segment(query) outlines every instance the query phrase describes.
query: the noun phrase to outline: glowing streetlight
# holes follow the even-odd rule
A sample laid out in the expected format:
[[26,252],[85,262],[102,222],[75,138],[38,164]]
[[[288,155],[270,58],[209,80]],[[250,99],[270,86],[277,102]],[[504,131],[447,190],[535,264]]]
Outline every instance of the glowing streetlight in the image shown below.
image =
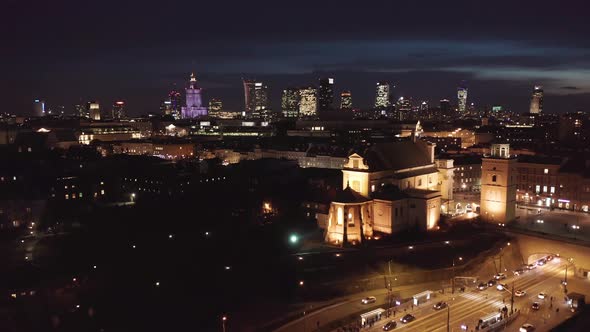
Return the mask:
[[298,286],[303,286],[304,285],[304,281],[302,280],[301,281],[300,280],[298,284],[300,285]]
[[134,202],[136,197],[136,194],[135,193],[131,193],[130,195],[131,199],[131,202]]
[[299,239],[297,235],[296,234],[292,234],[291,236],[290,234],[289,240],[291,244],[294,244],[298,243]]

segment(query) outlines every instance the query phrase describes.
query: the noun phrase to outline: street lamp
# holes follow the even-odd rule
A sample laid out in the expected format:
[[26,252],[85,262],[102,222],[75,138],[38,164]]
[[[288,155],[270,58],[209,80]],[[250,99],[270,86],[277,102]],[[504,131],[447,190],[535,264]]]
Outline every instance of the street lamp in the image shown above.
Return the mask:
[[[455,258],[453,257],[452,265],[453,269],[452,284],[452,294],[454,294],[455,286]],[[461,261],[464,259],[462,257],[458,257],[458,260]]]
[[226,326],[227,316],[224,315],[222,318],[222,331],[225,332],[226,330]]
[[289,240],[291,244],[296,244],[299,240],[298,236],[296,234],[292,234],[291,236],[290,234]]
[[135,193],[131,193],[130,198],[131,196],[131,202],[134,202],[135,200],[136,194]]

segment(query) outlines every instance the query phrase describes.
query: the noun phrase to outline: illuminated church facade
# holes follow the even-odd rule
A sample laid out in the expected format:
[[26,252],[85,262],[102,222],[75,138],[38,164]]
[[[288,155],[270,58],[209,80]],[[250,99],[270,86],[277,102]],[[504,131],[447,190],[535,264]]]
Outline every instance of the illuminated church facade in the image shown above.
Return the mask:
[[434,160],[434,145],[417,139],[415,133],[410,140],[406,141],[376,144],[361,153],[352,153],[342,171],[342,188],[331,202],[325,227],[325,242],[338,245],[359,243],[378,234],[393,234],[408,229],[432,230],[437,228],[443,204],[452,200],[453,172],[453,160]]

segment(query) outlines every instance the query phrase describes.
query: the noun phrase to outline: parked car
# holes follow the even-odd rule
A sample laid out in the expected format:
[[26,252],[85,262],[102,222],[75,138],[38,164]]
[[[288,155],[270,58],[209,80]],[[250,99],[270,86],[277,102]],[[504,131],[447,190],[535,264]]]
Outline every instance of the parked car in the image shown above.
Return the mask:
[[528,270],[531,270],[536,268],[538,266],[535,264],[528,264],[527,267]]
[[364,298],[361,300],[362,304],[368,304],[376,302],[376,297],[372,296],[371,296]]
[[540,304],[538,302],[534,302],[531,307],[534,310],[539,310],[540,308]]
[[542,266],[546,264],[547,262],[548,261],[544,258],[543,258],[539,260],[538,259],[537,264],[538,266]]
[[487,283],[481,283],[477,286],[478,290],[482,291],[488,288],[488,287]]
[[526,323],[520,327],[519,332],[531,332],[535,330],[535,328],[532,324]]
[[384,325],[383,328],[384,331],[388,331],[392,330],[397,327],[397,322],[395,321],[390,321]]
[[414,316],[410,314],[407,314],[401,318],[400,321],[405,324],[406,323],[413,322],[411,321],[415,320],[415,318]]
[[526,295],[526,291],[522,290],[516,290],[514,294],[515,296],[520,297],[524,296]]
[[494,279],[498,280],[502,280],[507,278],[506,277],[505,273],[497,273],[494,277]]
[[547,295],[546,293],[542,292],[538,294],[538,298],[541,299],[545,299]]
[[433,305],[433,308],[436,310],[440,310],[447,307],[447,303],[441,301]]
[[553,260],[554,256],[552,255],[548,255],[546,258],[547,261],[549,261]]
[[520,268],[514,271],[514,275],[520,275],[522,274],[527,270]]

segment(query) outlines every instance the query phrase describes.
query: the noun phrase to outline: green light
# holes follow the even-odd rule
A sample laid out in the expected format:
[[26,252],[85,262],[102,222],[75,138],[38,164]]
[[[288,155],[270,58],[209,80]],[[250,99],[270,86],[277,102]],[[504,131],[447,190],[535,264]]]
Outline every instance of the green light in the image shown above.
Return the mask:
[[290,236],[290,241],[293,245],[294,244],[298,242],[298,236],[295,234],[294,234]]

